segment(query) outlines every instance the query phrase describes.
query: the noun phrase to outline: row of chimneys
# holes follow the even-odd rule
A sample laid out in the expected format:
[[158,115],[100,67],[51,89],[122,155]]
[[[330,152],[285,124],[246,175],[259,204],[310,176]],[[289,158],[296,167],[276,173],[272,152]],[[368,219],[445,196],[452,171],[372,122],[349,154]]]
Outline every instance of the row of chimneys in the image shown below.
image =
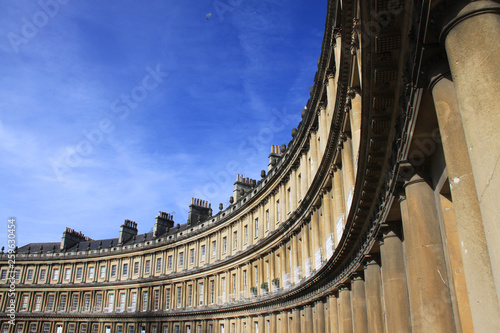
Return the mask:
[[66,227],[62,238],[60,248],[61,250],[70,248],[74,245],[83,241],[92,241],[93,239],[84,235],[81,231],[77,232],[73,229]]
[[269,158],[268,171],[269,171],[278,163],[279,159],[281,156],[282,152],[285,152],[286,148],[286,145],[278,146],[280,145],[272,145],[271,148],[271,152],[269,156]]
[[160,211],[158,215],[158,217],[161,217],[163,219],[170,220],[168,221],[173,221],[173,215],[169,214],[165,212]]
[[248,178],[249,177],[244,178],[243,175],[237,174],[237,178],[236,181],[237,183],[241,183],[253,186],[257,185],[256,184],[256,180]]
[[279,145],[272,145],[271,148],[271,154],[276,154],[280,155],[281,153],[281,149]]
[[192,198],[191,203],[191,205],[193,205],[206,208],[211,208],[211,203],[208,203],[207,201],[195,198]]
[[65,232],[73,236],[78,237],[86,241],[92,241],[93,239],[84,235],[81,231],[77,232],[73,229],[66,227]]
[[125,218],[124,225],[124,226],[135,229],[137,229],[137,223],[133,221],[126,219]]

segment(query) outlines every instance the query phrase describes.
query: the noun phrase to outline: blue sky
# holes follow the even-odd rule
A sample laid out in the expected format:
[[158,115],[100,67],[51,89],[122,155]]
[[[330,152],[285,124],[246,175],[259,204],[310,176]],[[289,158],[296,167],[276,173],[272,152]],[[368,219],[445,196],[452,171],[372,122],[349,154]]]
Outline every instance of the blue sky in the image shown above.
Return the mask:
[[7,245],[7,219],[14,216],[17,221],[17,241],[19,246],[34,242],[60,241],[64,227],[74,228],[95,239],[117,237],[124,218],[138,222],[139,233],[150,232],[159,210],[173,214],[177,223],[185,223],[192,196],[211,202],[215,214],[221,201],[226,208],[237,173],[259,180],[261,169],[266,169],[271,145],[287,143],[291,140],[291,129],[299,124],[301,110],[307,102],[320,54],[326,13],[326,1],[285,0],[198,0],[98,1],[52,0],[30,1],[0,1],[0,219],[0,245]]

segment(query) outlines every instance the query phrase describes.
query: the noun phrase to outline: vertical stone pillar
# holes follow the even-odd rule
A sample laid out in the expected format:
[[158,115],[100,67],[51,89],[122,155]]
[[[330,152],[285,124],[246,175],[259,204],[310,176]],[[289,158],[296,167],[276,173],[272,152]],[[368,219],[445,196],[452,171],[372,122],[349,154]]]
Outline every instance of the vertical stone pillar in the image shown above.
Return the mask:
[[283,311],[281,314],[281,332],[289,332],[289,324],[288,326],[289,316],[288,311]]
[[301,331],[300,313],[300,309],[298,308],[294,308],[292,312],[293,313],[292,320],[293,327],[292,328],[292,332],[295,333],[300,333]]
[[343,177],[342,177],[344,184],[344,201],[345,206],[346,218],[350,208],[351,203],[347,201],[349,201],[349,196],[351,189],[354,185],[355,180],[353,164],[352,147],[352,139],[346,136],[343,144],[342,155],[342,173]]
[[259,290],[261,289],[261,285],[265,282],[267,282],[267,279],[265,279],[264,270],[265,272],[264,265],[264,259],[262,256],[258,261],[258,270],[259,278],[258,276],[259,281],[258,282],[259,284],[260,285],[256,286]]
[[272,333],[276,333],[277,331],[276,323],[277,319],[277,315],[276,313],[272,313],[270,316],[270,332]]
[[280,270],[281,268],[280,284],[283,288],[284,286],[284,277],[287,272],[286,269],[286,243],[281,243],[280,248],[280,266],[281,264]]
[[311,167],[311,177],[310,175],[311,180],[310,182],[311,184],[315,176],[320,162],[318,158],[317,140],[317,136],[316,132],[312,131],[311,130],[310,141],[310,147],[309,151],[311,159],[312,166]]
[[315,305],[316,315],[315,328],[315,332],[320,333],[324,333],[326,332],[325,321],[325,309],[324,304],[322,300],[318,300]]
[[323,253],[323,249],[322,249],[320,240],[321,238],[320,233],[319,216],[319,212],[317,208],[315,207],[312,214],[311,219],[312,227],[313,249],[312,253],[314,257],[315,267],[317,267],[322,263],[316,260],[321,259],[316,256],[316,254],[319,250],[321,254],[321,258],[325,257],[324,256]]
[[381,276],[380,266],[376,260],[372,258],[369,258],[364,268],[365,284],[365,290],[367,314],[369,329],[369,333],[384,333],[385,331],[383,309],[382,299],[383,299]]
[[270,200],[269,206],[270,216],[269,215],[270,223],[270,231],[274,231],[275,230],[276,212],[276,200],[275,191],[273,191],[273,193],[269,196]]
[[[336,28],[334,30],[335,45],[334,43],[334,52],[335,62],[336,64],[340,64],[340,60],[342,49],[342,40],[341,33],[340,29]],[[339,71],[336,71],[335,76],[335,82],[338,82],[338,79]]]
[[475,330],[478,332],[495,330],[491,328],[500,329],[500,310],[491,265],[479,202],[477,198],[474,179],[461,118],[453,84],[449,77],[441,71],[431,80],[431,86],[442,142],[453,201],[453,207],[456,217],[456,227],[460,243],[461,254],[464,270],[470,307]]
[[326,108],[324,104],[320,104],[319,109],[319,118],[320,138],[320,151],[322,155],[325,150],[326,146],[328,142],[328,138],[327,119]]
[[315,332],[314,322],[313,317],[312,308],[311,304],[308,304],[304,306],[304,324],[305,328],[309,329],[313,332]]
[[292,262],[292,266],[290,269],[291,275],[291,279],[294,283],[298,283],[300,279],[296,279],[296,275],[295,273],[298,266],[298,236],[299,235],[295,234],[291,236],[291,244]]
[[264,317],[263,315],[259,315],[258,318],[259,333],[266,333],[266,330]]
[[456,11],[457,15],[450,20],[445,26],[442,35],[455,87],[464,131],[483,222],[490,256],[492,270],[496,285],[497,299],[500,299],[500,228],[498,224],[500,220],[500,211],[497,206],[500,201],[500,169],[498,165],[500,158],[500,105],[498,101],[498,95],[500,91],[500,53],[498,48],[500,37],[500,4],[492,1],[473,1]]
[[339,331],[339,325],[338,304],[338,299],[336,295],[331,295],[328,299],[329,305],[329,313],[330,329],[329,333],[338,333]]
[[353,329],[351,303],[351,296],[349,288],[346,286],[342,286],[339,292],[339,323],[340,333],[353,333]]
[[255,222],[254,217],[255,215],[253,210],[251,210],[248,214],[248,246],[252,245],[254,241],[254,236]]
[[447,283],[448,279],[437,213],[434,191],[425,180],[418,174],[414,174],[405,185],[407,213],[402,213],[405,244],[405,253],[407,258],[408,280],[412,321],[413,329],[420,332],[452,332],[456,329],[454,324],[450,293]]
[[307,157],[307,153],[303,150],[301,157],[300,167],[301,173],[301,184],[300,182],[301,190],[301,194],[300,201],[304,198],[307,193],[308,185],[308,177],[307,172],[308,174]]
[[[328,238],[332,236],[332,223],[331,210],[330,193],[330,189],[324,189],[323,194],[323,203],[322,208],[323,222],[322,220],[323,231],[322,244],[324,244],[325,250],[326,259],[328,259],[329,250],[333,254],[333,247],[327,250],[327,242]],[[333,246],[333,242],[332,240],[331,246]]]
[[291,175],[290,180],[290,192],[291,190],[290,196],[290,200],[291,202],[289,203],[290,207],[289,211],[292,212],[296,209],[297,205],[297,171],[296,167],[292,167]]
[[[335,216],[334,221],[335,229],[335,235],[336,243],[339,243],[340,238],[338,234],[340,234],[339,230],[338,222],[340,218],[344,212],[343,195],[342,184],[342,177],[341,172],[338,168],[334,168],[334,173],[333,182],[334,186],[335,208]],[[342,227],[343,229],[343,224]]]
[[352,153],[353,157],[354,173],[356,173],[357,169],[357,161],[359,149],[360,142],[361,126],[361,97],[354,89],[350,89],[349,91],[351,99],[350,121],[351,125],[352,143]]
[[400,238],[393,230],[387,228],[382,231],[383,238],[380,244],[380,250],[382,266],[382,283],[386,316],[387,332],[408,333],[412,332],[410,311],[409,298],[409,293],[408,293],[402,242]]
[[329,115],[328,120],[328,121],[330,125],[333,117],[333,115],[335,106],[336,96],[335,75],[331,73],[331,74],[328,75],[327,82],[327,114]]
[[302,264],[303,268],[304,276],[307,277],[312,273],[308,270],[308,261],[310,257],[311,259],[310,249],[309,228],[309,223],[306,221],[303,225],[301,232],[302,236],[303,243],[302,250]]
[[258,234],[259,239],[263,239],[264,237],[266,226],[266,217],[264,204],[260,204],[259,207],[258,211],[259,213],[259,236]]
[[368,324],[366,304],[365,291],[365,284],[363,279],[361,275],[356,274],[353,279],[351,286],[351,292],[352,314],[353,331],[357,333],[368,333]]
[[283,181],[280,185],[280,222],[283,222],[287,220],[286,201],[286,190],[285,181]]

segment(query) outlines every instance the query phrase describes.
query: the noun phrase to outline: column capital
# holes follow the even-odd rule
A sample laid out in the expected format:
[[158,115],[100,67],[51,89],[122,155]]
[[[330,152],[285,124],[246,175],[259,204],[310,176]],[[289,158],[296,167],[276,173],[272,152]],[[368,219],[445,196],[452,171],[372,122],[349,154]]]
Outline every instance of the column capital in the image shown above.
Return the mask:
[[428,88],[431,93],[438,82],[445,78],[452,81],[449,65],[446,58],[444,54],[440,54],[425,63],[424,64],[424,72],[426,77],[428,81]]
[[339,292],[346,291],[350,291],[350,283],[348,282],[344,282],[346,283],[343,283],[338,286]]
[[443,44],[447,36],[452,29],[456,26],[462,22],[472,17],[484,14],[500,14],[500,4],[496,2],[492,1],[471,1],[473,2],[466,3],[465,7],[463,2],[448,9],[450,14],[445,19],[443,23],[443,27],[440,34],[439,38],[441,43]]
[[379,255],[373,255],[369,254],[365,259],[364,264],[364,270],[365,270],[370,266],[376,265],[379,266],[380,264],[380,259]]
[[410,179],[405,182],[404,187],[405,188],[409,186],[414,184],[426,182],[426,179],[420,174],[416,172],[415,172]]
[[363,271],[361,271],[353,273],[351,281],[351,284],[356,281],[357,281],[361,280],[364,281],[364,278]]
[[[425,181],[427,178],[427,172],[422,164],[421,158],[420,154],[415,154],[415,158],[411,157],[411,151],[409,160],[400,161],[398,164],[398,181],[403,182],[405,187],[411,183],[415,183],[419,181]],[[424,157],[427,158],[427,156]]]
[[[338,28],[334,28],[333,30],[333,34],[334,38],[335,39],[339,37],[341,37],[342,31],[342,30],[339,26]],[[335,41],[334,43],[336,43]]]

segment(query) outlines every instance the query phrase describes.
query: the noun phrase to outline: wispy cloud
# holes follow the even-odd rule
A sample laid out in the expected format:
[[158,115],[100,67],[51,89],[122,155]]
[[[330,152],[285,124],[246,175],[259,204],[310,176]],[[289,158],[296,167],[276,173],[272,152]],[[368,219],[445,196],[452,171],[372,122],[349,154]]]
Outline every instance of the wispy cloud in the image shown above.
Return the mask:
[[[211,201],[215,211],[219,202],[227,203],[237,172],[258,179],[261,169],[266,169],[269,145],[289,142],[291,129],[300,121],[300,111],[307,98],[319,49],[297,50],[293,43],[318,44],[321,37],[305,35],[292,22],[298,8],[272,1],[262,3],[245,2],[226,15],[224,21],[205,18],[206,12],[211,11],[212,1],[200,4],[153,1],[147,5],[131,1],[106,3],[91,0],[84,2],[69,1],[26,43],[16,53],[7,36],[7,32],[22,33],[23,16],[30,20],[41,7],[34,2],[0,2],[0,65],[2,72],[0,79],[0,184],[0,221],[14,215],[18,220],[18,246],[31,242],[58,241],[66,225],[95,238],[117,237],[120,223],[127,218],[139,222],[139,232],[149,232],[159,209],[174,214],[176,223],[185,223],[190,196],[199,195]],[[108,119],[113,129],[95,138],[89,154],[80,154],[81,161],[68,169],[61,179],[54,170],[54,162],[65,158],[96,130],[104,119]],[[149,68],[155,69],[157,64],[169,74],[157,88],[147,91],[147,97],[142,100],[140,88]],[[112,109],[113,102],[133,93],[141,100],[123,117]],[[285,116],[288,123],[268,133],[272,119]],[[0,228],[0,244],[5,243],[7,228]]]

